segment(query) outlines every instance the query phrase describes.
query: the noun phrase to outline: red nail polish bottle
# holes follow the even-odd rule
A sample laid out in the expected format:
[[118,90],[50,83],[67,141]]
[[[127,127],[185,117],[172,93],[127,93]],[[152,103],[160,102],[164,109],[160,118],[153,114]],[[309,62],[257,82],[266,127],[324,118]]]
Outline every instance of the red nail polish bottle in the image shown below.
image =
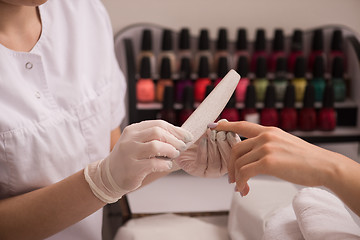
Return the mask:
[[137,81],[136,86],[136,94],[138,102],[153,102],[155,99],[155,85],[152,79],[151,78],[151,67],[150,65],[151,61],[149,57],[143,57],[141,61],[140,68],[141,66],[140,75],[140,79]]
[[264,126],[273,126],[277,127],[279,119],[277,110],[275,107],[275,99],[276,97],[275,88],[273,84],[271,84],[267,86],[266,91],[264,102],[264,107],[261,112],[260,119],[260,124]]
[[158,102],[162,102],[163,100],[164,92],[164,88],[167,86],[173,86],[173,81],[171,78],[172,73],[171,70],[171,66],[170,59],[167,57],[163,57],[161,63],[160,79],[157,81],[156,88],[156,99]]
[[217,67],[218,71],[217,74],[217,78],[214,83],[215,86],[220,82],[227,73],[229,71],[228,64],[228,58],[224,57],[220,57],[218,61],[218,65]]
[[278,58],[285,58],[286,56],[284,46],[284,37],[283,30],[281,29],[275,29],[273,42],[271,43],[273,44],[272,48],[272,52],[269,57],[269,71],[271,72],[275,72]]
[[241,79],[238,84],[235,91],[236,97],[236,101],[239,102],[244,102],[245,98],[246,91],[248,84],[249,86],[250,81],[247,76],[248,76],[248,70],[249,66],[248,57],[244,56],[240,56],[237,63],[237,72],[240,74],[241,78]]
[[293,32],[291,43],[291,51],[288,58],[288,72],[293,72],[294,70],[294,68],[297,57],[304,57],[303,48],[303,31],[298,29],[295,29]]
[[180,110],[179,121],[179,126],[181,126],[193,112],[194,110],[194,96],[193,87],[189,86],[187,86],[184,88],[183,107],[181,111]]
[[195,82],[194,89],[194,97],[196,102],[201,102],[204,100],[205,96],[206,86],[212,84],[211,80],[209,78],[209,69],[208,58],[203,56],[203,57],[200,58],[199,70],[198,74],[198,78]]
[[163,100],[162,104],[163,106],[161,111],[159,112],[158,119],[161,119],[166,121],[170,123],[175,125],[177,124],[177,120],[176,113],[174,107],[174,90],[172,86],[165,86]]
[[220,119],[226,119],[229,121],[239,121],[240,117],[238,109],[236,107],[236,103],[235,94],[233,94],[228,102],[226,106],[220,115]]
[[314,31],[312,41],[312,49],[309,56],[309,60],[308,65],[309,63],[309,69],[308,67],[309,72],[313,72],[313,68],[315,60],[316,57],[319,56],[323,57],[324,61],[325,64],[326,62],[326,60],[324,50],[324,40],[323,33],[322,29],[318,29]]
[[183,96],[184,88],[187,86],[192,86],[193,84],[191,78],[191,63],[189,58],[188,57],[184,57],[181,59],[181,63],[179,76],[179,80],[175,82],[176,84],[176,92],[175,90],[176,96],[176,101],[178,102],[182,102],[183,100]]
[[243,110],[241,111],[240,116],[240,120],[243,120],[251,122],[256,123],[258,124],[260,121],[260,117],[258,112],[256,108],[256,93],[254,85],[251,82],[247,87],[245,98],[245,105]]
[[318,117],[318,125],[320,130],[326,131],[330,131],[335,129],[336,125],[336,112],[334,109],[334,90],[332,84],[328,83],[327,82],[325,89],[323,99],[323,105],[319,112]]
[[314,86],[311,84],[307,84],[305,91],[305,93],[303,103],[303,108],[300,110],[299,115],[299,129],[303,131],[310,131],[315,130],[317,123],[316,111],[315,111],[314,107],[315,97],[315,93]]
[[251,72],[256,72],[257,64],[257,60],[259,57],[263,57],[267,60],[266,43],[265,30],[263,29],[258,29],[256,33],[256,37],[255,42],[254,51],[251,62],[251,67],[250,65]]
[[298,116],[297,115],[297,111],[295,108],[295,87],[290,83],[289,82],[286,88],[285,94],[283,102],[283,109],[281,109],[280,116],[280,128],[284,130],[285,131],[292,131],[296,130],[297,126],[297,120]]

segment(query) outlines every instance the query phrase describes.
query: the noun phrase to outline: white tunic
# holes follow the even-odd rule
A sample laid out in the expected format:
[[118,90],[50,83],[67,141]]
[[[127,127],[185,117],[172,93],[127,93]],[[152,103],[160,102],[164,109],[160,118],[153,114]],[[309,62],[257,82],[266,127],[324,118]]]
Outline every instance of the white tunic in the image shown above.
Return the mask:
[[[61,180],[85,167],[90,162],[98,160],[108,155],[110,146],[110,131],[120,125],[125,113],[124,99],[126,87],[124,78],[118,67],[114,52],[112,28],[105,9],[99,0],[51,0],[39,7],[42,23],[42,31],[40,39],[30,52],[16,52],[7,48],[0,44],[0,199],[24,193],[43,187]],[[98,211],[81,222],[50,238],[51,239],[101,239],[102,211]]]

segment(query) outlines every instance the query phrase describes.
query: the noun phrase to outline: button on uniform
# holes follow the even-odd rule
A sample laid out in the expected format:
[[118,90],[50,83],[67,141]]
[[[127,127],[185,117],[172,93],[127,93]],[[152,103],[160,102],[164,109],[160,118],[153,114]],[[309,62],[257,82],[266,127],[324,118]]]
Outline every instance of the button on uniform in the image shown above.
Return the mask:
[[33,68],[33,64],[31,62],[27,62],[25,65],[26,69],[30,69],[29,70]]

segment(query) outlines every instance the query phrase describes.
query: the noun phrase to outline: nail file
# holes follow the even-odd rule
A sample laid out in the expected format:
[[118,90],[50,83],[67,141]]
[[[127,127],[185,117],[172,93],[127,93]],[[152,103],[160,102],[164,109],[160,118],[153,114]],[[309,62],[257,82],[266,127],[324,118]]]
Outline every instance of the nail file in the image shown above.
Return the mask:
[[237,86],[240,79],[240,75],[234,70],[230,70],[225,76],[218,84],[202,102],[184,123],[181,127],[189,131],[193,134],[194,138],[191,142],[187,143],[187,148],[199,139],[205,132],[208,124],[214,122],[220,114],[225,107],[232,95]]

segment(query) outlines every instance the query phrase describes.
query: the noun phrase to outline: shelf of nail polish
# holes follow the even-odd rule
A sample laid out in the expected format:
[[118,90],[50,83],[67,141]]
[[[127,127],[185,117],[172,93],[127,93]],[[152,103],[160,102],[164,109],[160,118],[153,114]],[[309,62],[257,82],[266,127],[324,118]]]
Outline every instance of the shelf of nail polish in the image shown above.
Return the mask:
[[[358,41],[351,30],[343,26],[329,26],[303,31],[296,29],[286,36],[281,29],[275,29],[272,37],[266,38],[266,33],[262,28],[256,31],[255,42],[248,41],[246,28],[240,28],[234,41],[228,40],[226,28],[219,29],[217,38],[213,40],[209,38],[209,32],[203,28],[196,37],[186,28],[174,32],[159,26],[148,24],[130,26],[118,34],[122,37],[116,37],[115,44],[123,44],[125,51],[117,52],[118,59],[123,70],[128,78],[130,122],[164,117],[164,111],[176,111],[171,115],[178,124],[182,109],[186,109],[188,114],[196,108],[213,86],[217,84],[230,68],[237,70],[242,77],[228,108],[233,108],[231,119],[243,118],[242,114],[250,107],[260,115],[264,112],[277,113],[279,118],[284,109],[292,108],[302,116],[306,111],[301,110],[311,107],[313,115],[323,112],[323,108],[329,109],[322,117],[337,116],[336,130],[329,129],[336,136],[337,130],[343,126],[357,129],[359,125],[358,109],[360,102],[356,89],[360,88],[360,77],[356,45]],[[293,87],[290,93],[286,93],[288,85]],[[325,97],[326,88],[331,97]],[[306,98],[306,88],[311,88]],[[253,94],[248,94],[249,85]],[[314,127],[312,133],[318,133]],[[253,119],[260,121],[260,116]],[[270,107],[275,111],[267,111]]]

